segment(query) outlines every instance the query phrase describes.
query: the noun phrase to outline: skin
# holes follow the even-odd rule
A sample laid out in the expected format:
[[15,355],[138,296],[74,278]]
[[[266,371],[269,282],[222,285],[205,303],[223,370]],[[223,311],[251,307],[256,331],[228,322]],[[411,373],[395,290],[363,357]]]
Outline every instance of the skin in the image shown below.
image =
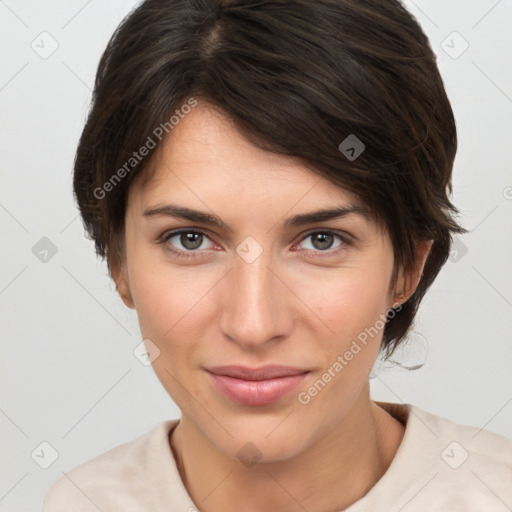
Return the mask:
[[[388,468],[402,440],[404,427],[369,398],[369,374],[377,356],[382,336],[382,328],[307,405],[298,401],[298,393],[309,389],[364,330],[372,325],[395,304],[405,302],[417,286],[431,243],[418,244],[416,264],[399,272],[396,283],[392,283],[393,253],[389,235],[372,221],[358,214],[304,226],[285,228],[282,222],[291,215],[357,202],[357,197],[313,173],[295,158],[265,152],[247,141],[228,118],[201,101],[164,139],[152,162],[156,173],[145,187],[136,181],[130,189],[126,214],[124,261],[112,267],[117,290],[127,306],[136,309],[143,337],[158,347],[160,355],[151,363],[160,381],[182,412],[181,420],[169,439],[185,486],[200,511],[215,512],[247,511],[340,511],[364,496]],[[214,387],[203,367],[228,364],[258,367],[267,364],[279,364],[311,370],[303,384],[280,401],[266,406],[241,405],[228,399]],[[219,216],[231,229],[223,229],[168,216],[143,216],[145,209],[171,202]],[[161,235],[182,227],[199,229],[207,235],[194,246],[178,235],[158,244]],[[249,264],[235,250],[250,235],[264,252]],[[237,452],[250,441],[262,457],[250,468],[238,459]],[[322,246],[311,236],[328,228],[353,237],[349,245],[336,237]],[[192,254],[191,258],[179,258],[168,247]]]

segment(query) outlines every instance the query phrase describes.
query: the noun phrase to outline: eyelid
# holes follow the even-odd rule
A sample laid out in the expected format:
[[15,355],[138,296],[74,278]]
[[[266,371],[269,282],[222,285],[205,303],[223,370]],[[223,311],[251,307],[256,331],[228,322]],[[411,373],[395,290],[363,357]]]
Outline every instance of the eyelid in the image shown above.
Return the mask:
[[301,235],[300,241],[302,241],[313,234],[318,233],[325,233],[332,234],[339,237],[348,243],[355,241],[355,237],[347,232],[345,231],[339,230],[332,228],[316,228],[308,230],[305,234]]

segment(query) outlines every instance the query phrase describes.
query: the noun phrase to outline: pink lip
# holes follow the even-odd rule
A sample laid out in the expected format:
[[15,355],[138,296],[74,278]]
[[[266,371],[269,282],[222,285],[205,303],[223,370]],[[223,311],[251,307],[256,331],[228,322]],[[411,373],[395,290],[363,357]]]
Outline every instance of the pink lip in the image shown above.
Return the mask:
[[227,397],[236,402],[246,405],[267,405],[275,402],[289,393],[301,383],[310,371],[302,369],[282,366],[268,366],[257,368],[251,368],[239,366],[217,366],[206,369],[218,389]]

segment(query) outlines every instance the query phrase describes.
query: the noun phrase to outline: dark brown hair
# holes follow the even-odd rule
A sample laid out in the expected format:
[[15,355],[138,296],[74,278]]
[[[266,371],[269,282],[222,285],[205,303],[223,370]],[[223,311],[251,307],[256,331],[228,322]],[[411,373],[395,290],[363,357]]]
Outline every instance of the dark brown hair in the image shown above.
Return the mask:
[[[394,279],[399,267],[406,268],[414,262],[414,244],[421,240],[434,240],[420,283],[414,293],[386,324],[382,345],[389,356],[410,328],[421,300],[449,256],[452,233],[467,232],[452,218],[458,211],[450,201],[452,168],[457,146],[455,122],[432,49],[419,24],[397,0],[146,0],[130,13],[117,28],[103,54],[97,72],[91,109],[76,152],[73,188],[88,235],[95,241],[97,255],[107,259],[109,271],[124,258],[124,223],[128,189],[135,178],[150,179],[150,156],[140,157],[139,150],[161,140],[157,135],[172,130],[171,116],[178,118],[191,98],[202,99],[231,117],[248,139],[262,149],[299,158],[310,169],[337,185],[356,194],[390,234],[395,256]],[[353,160],[337,148],[351,134],[364,143],[364,151]]]

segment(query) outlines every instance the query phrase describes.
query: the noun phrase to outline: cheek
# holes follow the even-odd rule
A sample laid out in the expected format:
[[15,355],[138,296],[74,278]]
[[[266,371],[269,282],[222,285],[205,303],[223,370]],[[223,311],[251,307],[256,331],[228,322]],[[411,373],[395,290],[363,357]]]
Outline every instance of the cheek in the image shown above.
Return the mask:
[[[174,331],[180,329],[180,323],[187,323],[187,314],[189,314],[198,300],[196,296],[197,288],[193,289],[185,283],[172,279],[172,273],[159,273],[154,269],[150,272],[144,272],[139,268],[132,278],[132,286],[135,305],[139,319],[141,331],[144,337],[154,338],[158,340],[163,340],[172,336]],[[190,281],[189,285],[194,284]]]
[[321,353],[322,369],[308,388],[303,389],[298,401],[310,409],[311,416],[317,415],[324,417],[326,429],[346,413],[367,384],[369,375],[379,352],[388,304],[387,295],[390,274],[384,264],[382,272],[352,269],[338,279],[331,281],[323,294],[314,296],[318,317],[331,329],[328,337],[317,336],[317,340],[321,340]]
[[204,297],[207,291],[199,284],[200,280],[189,275],[185,277],[174,269],[159,269],[153,265],[149,269],[142,264],[131,273],[132,290],[140,328],[143,339],[148,339],[158,347],[159,355],[152,363],[155,374],[174,401],[181,407],[185,407],[189,397],[179,384],[185,385],[190,392],[197,394],[193,389],[194,383],[188,382],[189,376],[183,372],[194,366],[194,358],[196,339],[200,339],[199,331],[204,328],[200,323],[204,316]]
[[382,269],[354,268],[341,272],[325,281],[321,287],[318,286],[319,280],[314,282],[304,281],[300,295],[308,299],[305,302],[329,330],[331,337],[336,339],[338,344],[341,342],[348,343],[361,332],[372,326],[382,327],[382,322],[378,322],[382,314],[386,314],[388,306],[388,288],[390,275],[383,264]]
[[144,338],[148,338],[154,341],[162,351],[175,351],[189,344],[194,338],[194,331],[200,329],[207,316],[208,294],[220,277],[206,268],[202,270],[187,268],[181,270],[161,260],[147,254],[142,250],[133,250],[130,264],[130,279],[132,295],[137,313],[141,332]]

